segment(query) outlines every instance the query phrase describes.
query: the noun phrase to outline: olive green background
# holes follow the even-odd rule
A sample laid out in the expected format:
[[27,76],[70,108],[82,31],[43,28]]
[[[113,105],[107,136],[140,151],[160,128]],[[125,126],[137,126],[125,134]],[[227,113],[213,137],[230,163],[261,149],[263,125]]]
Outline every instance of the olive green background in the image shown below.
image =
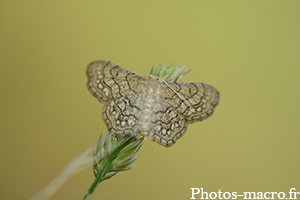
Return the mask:
[[[293,187],[300,193],[299,131],[300,65],[300,2],[296,0],[290,1],[265,0],[267,1],[206,1],[202,0],[186,1],[120,1],[4,1],[0,2],[1,38],[1,73],[1,127],[0,145],[1,145],[0,199],[28,199],[54,179],[77,154],[95,142],[101,133],[106,130],[101,118],[101,104],[87,91],[85,71],[89,62],[96,60],[109,60],[130,71],[144,75],[152,66],[162,62],[166,64],[185,64],[194,69],[182,80],[186,82],[205,82],[217,88],[222,96],[213,116],[202,122],[189,125],[187,132],[173,147],[165,148],[147,139],[140,151],[133,170],[120,173],[111,179],[100,184],[90,199],[191,199],[191,187],[202,188],[208,192],[216,192],[220,189],[224,192],[287,192]],[[81,199],[94,178],[90,167],[70,179],[52,199]]]

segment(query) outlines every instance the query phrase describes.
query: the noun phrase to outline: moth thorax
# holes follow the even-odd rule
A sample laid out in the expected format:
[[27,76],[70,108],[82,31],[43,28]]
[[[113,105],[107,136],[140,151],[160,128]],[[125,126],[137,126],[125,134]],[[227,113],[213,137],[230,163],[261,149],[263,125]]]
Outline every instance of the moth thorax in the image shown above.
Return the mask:
[[160,97],[160,84],[157,80],[153,80],[151,79],[147,81],[144,93],[144,97],[142,105],[141,114],[139,120],[140,133],[144,136],[148,136],[152,129],[153,123],[152,124],[153,113],[156,105]]

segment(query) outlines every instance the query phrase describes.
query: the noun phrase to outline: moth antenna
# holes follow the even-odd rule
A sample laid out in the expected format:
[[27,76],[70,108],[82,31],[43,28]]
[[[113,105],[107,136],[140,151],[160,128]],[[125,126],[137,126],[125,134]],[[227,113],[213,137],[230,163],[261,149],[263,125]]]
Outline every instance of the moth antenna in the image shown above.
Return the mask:
[[175,93],[176,93],[178,97],[184,101],[191,107],[192,107],[192,105],[178,93],[165,81],[162,81]]

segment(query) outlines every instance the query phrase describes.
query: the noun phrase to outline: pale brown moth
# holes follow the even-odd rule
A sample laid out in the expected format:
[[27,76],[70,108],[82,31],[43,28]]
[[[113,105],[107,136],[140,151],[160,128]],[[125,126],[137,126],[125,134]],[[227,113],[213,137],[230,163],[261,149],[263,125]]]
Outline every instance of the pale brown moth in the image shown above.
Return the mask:
[[204,120],[213,114],[214,109],[217,105],[219,100],[219,93],[215,88],[207,84],[198,82],[194,83],[185,83],[163,82],[153,78],[147,79],[126,70],[108,61],[96,61],[89,64],[86,72],[88,79],[87,88],[100,102],[104,104],[102,113],[104,122],[108,128],[108,131],[112,133],[116,136],[134,136],[139,134],[146,138],[147,137],[163,146],[168,147],[173,145],[186,131],[188,124]]

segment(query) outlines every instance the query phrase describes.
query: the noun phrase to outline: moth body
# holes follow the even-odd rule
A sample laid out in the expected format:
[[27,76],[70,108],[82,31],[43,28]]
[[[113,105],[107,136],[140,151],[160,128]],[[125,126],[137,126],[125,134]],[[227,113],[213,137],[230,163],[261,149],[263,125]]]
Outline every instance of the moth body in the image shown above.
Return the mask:
[[143,92],[139,95],[142,95],[143,102],[142,103],[142,108],[140,112],[140,116],[138,121],[140,129],[140,134],[144,136],[148,136],[153,128],[153,124],[154,110],[160,97],[160,84],[157,80],[151,79],[145,81],[145,88]]

